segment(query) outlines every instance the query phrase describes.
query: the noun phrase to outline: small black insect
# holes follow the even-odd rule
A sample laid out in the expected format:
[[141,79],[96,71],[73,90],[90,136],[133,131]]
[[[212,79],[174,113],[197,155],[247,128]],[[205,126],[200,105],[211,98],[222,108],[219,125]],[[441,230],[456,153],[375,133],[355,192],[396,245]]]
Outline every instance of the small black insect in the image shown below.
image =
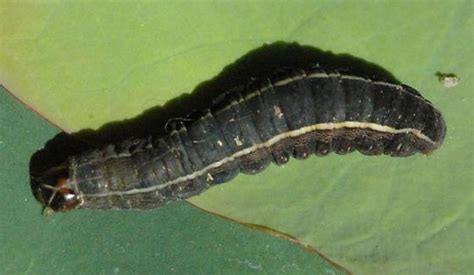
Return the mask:
[[411,87],[335,71],[326,71],[319,68],[310,70],[292,70],[283,75],[261,79],[221,96],[212,106],[193,119],[174,124],[167,135],[126,141],[72,156],[62,165],[51,169],[41,177],[39,186],[34,190],[36,198],[46,207],[56,211],[64,211],[76,208],[117,209],[146,209],[160,207],[172,200],[183,199],[199,194],[213,185],[229,181],[239,173],[254,174],[263,170],[272,162],[280,165],[286,163],[290,157],[304,159],[313,154],[323,156],[331,152],[346,154],[356,150],[366,155],[378,155],[383,154],[400,157],[410,156],[418,152],[428,154],[440,146],[445,136],[446,126],[441,114],[432,104]]

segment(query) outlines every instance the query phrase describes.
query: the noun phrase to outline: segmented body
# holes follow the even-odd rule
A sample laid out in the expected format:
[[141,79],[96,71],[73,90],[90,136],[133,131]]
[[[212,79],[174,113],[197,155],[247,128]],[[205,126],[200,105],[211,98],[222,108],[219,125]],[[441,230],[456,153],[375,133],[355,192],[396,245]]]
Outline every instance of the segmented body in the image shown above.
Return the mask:
[[313,154],[324,155],[333,152],[344,154],[357,150],[366,155],[388,154],[394,156],[408,156],[417,152],[428,153],[439,147],[444,137],[446,128],[440,113],[415,90],[407,86],[372,80],[358,76],[333,72],[300,70],[279,79],[266,79],[228,93],[194,119],[177,124],[166,136],[139,140],[127,141],[73,157],[68,160],[69,170],[68,184],[81,200],[80,208],[146,209],[160,207],[172,200],[183,199],[199,194],[213,185],[229,181],[239,173],[254,174],[263,170],[272,162],[280,165],[287,162],[291,156],[298,158],[306,158]]

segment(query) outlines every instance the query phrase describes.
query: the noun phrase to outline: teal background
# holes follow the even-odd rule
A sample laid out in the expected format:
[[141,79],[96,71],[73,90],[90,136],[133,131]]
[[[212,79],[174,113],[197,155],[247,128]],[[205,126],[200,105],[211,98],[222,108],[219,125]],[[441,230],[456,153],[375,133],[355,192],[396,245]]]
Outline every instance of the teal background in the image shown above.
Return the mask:
[[324,260],[295,244],[226,220],[194,208],[185,202],[173,203],[162,209],[142,212],[132,211],[73,211],[69,213],[41,216],[41,206],[32,196],[29,184],[28,162],[32,154],[43,146],[45,142],[56,134],[58,130],[26,108],[0,86],[0,217],[0,274],[130,274],[134,273],[151,274],[295,274],[333,274],[340,273]]

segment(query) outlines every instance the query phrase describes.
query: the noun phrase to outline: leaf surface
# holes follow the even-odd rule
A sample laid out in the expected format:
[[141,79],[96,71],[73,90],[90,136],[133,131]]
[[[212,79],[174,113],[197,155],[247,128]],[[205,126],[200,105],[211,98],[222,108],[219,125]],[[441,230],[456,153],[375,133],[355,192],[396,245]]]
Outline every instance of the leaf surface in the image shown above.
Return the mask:
[[[269,42],[280,41],[297,42],[337,53],[348,53],[383,66],[401,81],[420,90],[423,95],[442,111],[448,126],[448,132],[444,146],[432,155],[398,159],[386,157],[366,157],[356,153],[346,156],[313,157],[305,161],[292,161],[283,168],[274,166],[256,176],[240,176],[231,183],[218,186],[191,200],[200,207],[244,222],[259,224],[287,233],[312,246],[337,263],[356,273],[366,274],[385,273],[468,273],[473,270],[473,202],[474,165],[472,136],[473,102],[471,73],[474,56],[472,49],[474,30],[472,1],[360,2],[256,2],[99,2],[78,1],[74,2],[57,2],[3,3],[1,21],[0,82],[19,98],[53,123],[70,132],[89,127],[96,128],[107,122],[132,117],[155,105],[161,105],[182,94],[191,92],[198,84],[215,76],[227,65],[249,51]],[[439,83],[435,75],[438,71],[456,74],[462,80],[458,86],[448,89]]]

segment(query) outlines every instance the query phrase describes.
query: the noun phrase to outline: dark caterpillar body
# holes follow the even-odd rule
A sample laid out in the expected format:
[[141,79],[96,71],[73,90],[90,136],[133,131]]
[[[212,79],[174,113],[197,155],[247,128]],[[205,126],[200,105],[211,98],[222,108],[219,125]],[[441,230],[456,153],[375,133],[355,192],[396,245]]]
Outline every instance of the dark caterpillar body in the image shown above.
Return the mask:
[[357,150],[366,155],[384,154],[403,157],[419,152],[427,154],[440,146],[444,138],[446,127],[441,114],[415,90],[407,86],[372,80],[358,76],[334,72],[294,70],[284,76],[252,83],[244,87],[227,93],[214,103],[212,107],[193,119],[175,123],[168,135],[161,137],[127,141],[70,158],[64,166],[48,174],[44,179],[54,178],[55,184],[43,184],[35,192],[36,197],[46,206],[61,211],[78,208],[146,209],[160,207],[172,200],[183,199],[199,194],[213,185],[229,181],[239,173],[254,174],[263,170],[272,162],[282,165],[292,156],[301,160],[313,154],[323,156],[333,152],[344,154]]

